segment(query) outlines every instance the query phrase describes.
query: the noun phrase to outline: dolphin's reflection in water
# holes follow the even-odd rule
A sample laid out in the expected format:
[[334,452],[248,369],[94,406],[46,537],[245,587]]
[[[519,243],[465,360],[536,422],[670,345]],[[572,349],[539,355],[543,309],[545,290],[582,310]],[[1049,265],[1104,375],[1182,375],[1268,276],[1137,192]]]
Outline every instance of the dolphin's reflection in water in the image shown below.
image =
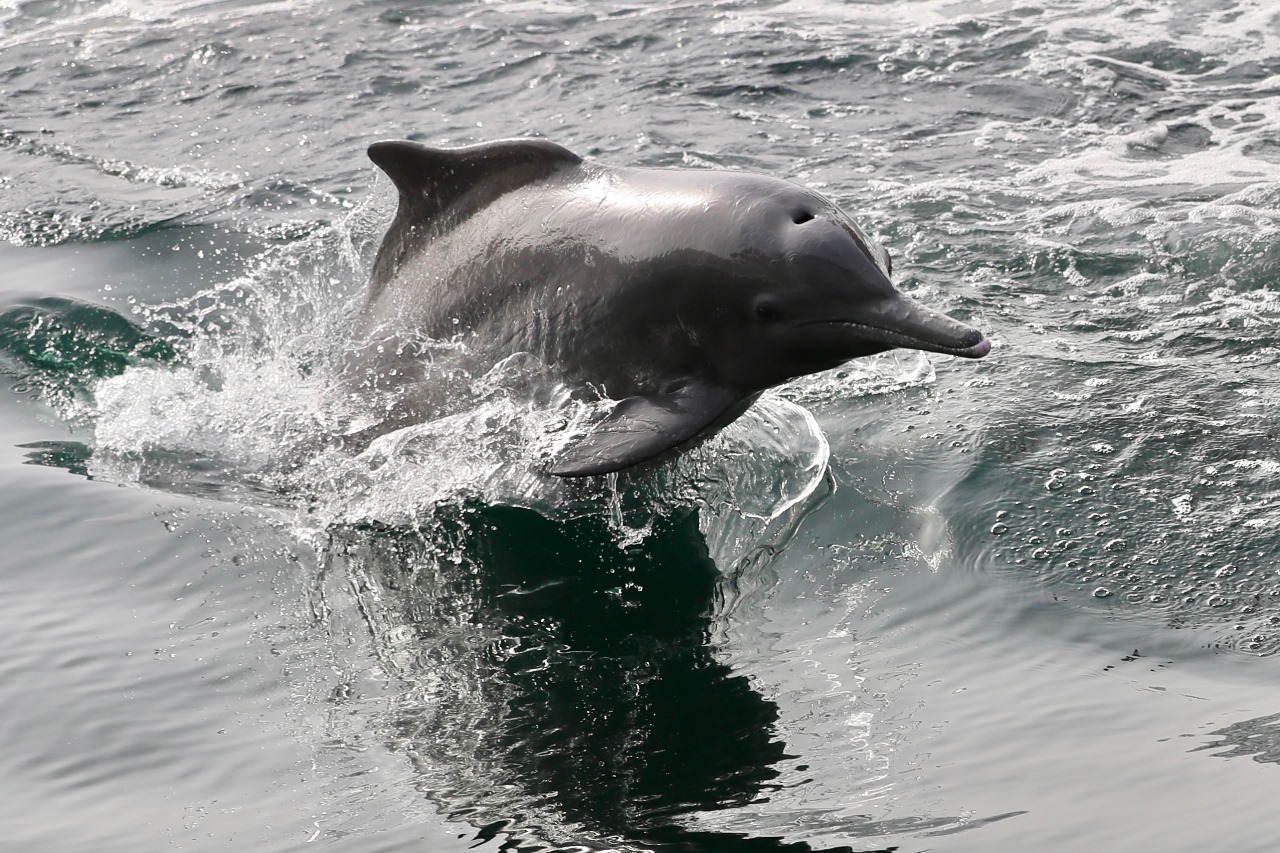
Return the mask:
[[577,844],[569,849],[605,849],[810,851],[806,844],[682,829],[681,815],[742,806],[767,797],[779,763],[791,760],[773,728],[779,709],[717,658],[709,639],[722,575],[711,559],[692,509],[654,520],[652,532],[638,545],[620,550],[604,518],[594,516],[556,522],[529,510],[497,506],[440,509],[426,535],[352,530],[336,552],[356,590],[385,662],[405,684],[386,726],[395,748],[413,757],[422,789],[457,819],[480,827],[479,841],[504,837],[501,849],[546,849],[546,842]]

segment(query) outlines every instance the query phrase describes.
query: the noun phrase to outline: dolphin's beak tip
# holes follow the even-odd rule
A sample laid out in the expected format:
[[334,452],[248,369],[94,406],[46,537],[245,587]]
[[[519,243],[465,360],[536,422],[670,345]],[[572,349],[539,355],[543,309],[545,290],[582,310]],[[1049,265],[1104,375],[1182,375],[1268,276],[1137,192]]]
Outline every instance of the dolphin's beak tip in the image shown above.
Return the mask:
[[971,347],[967,355],[972,358],[981,358],[985,356],[991,351],[992,347],[991,340],[983,336],[978,342]]

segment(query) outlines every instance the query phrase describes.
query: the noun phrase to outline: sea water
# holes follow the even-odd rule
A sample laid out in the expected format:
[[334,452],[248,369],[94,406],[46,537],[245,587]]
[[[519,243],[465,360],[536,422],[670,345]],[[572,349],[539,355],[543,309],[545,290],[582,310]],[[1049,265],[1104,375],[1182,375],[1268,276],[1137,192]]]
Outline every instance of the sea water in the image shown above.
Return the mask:
[[[1280,828],[1280,426],[1280,14],[1270,2],[731,2],[692,4],[11,1],[0,5],[0,502],[0,847],[38,851],[860,850],[1271,850]],[[575,486],[543,475],[546,459],[594,414],[529,358],[463,369],[453,341],[428,342],[434,378],[455,403],[439,417],[354,449],[340,439],[368,422],[332,382],[394,194],[362,152],[375,139],[406,138],[447,146],[540,135],[604,164],[749,170],[791,179],[834,198],[889,249],[900,289],[987,332],[996,348],[980,363],[895,351],[775,390],[714,441],[659,469]]]

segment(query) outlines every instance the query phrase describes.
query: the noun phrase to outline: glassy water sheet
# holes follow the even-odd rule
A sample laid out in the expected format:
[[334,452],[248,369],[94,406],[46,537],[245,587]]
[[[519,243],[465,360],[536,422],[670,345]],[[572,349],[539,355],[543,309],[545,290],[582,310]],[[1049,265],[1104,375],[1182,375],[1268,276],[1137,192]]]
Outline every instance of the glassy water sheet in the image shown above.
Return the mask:
[[7,746],[0,760],[0,825],[14,850],[119,851],[171,846],[194,850],[302,850],[326,828],[356,827],[363,833],[346,849],[384,849],[385,839],[428,839],[433,849],[444,849],[453,835],[431,818],[435,810],[410,789],[398,794],[396,764],[381,766],[378,786],[358,783],[369,769],[323,743],[326,694],[331,688],[333,648],[306,608],[312,552],[261,510],[91,481],[69,476],[60,466],[78,458],[74,447],[49,448],[47,427],[6,411],[0,425],[8,442],[43,447],[7,454],[1,470],[6,549],[0,581],[0,630],[5,646],[0,725]]
[[[1202,811],[1268,814],[1277,730],[1257,673],[1274,660],[1222,657],[1150,620],[1119,620],[1054,599],[1033,578],[989,579],[967,570],[944,513],[919,498],[964,475],[935,454],[902,463],[889,433],[873,431],[886,448],[820,491],[776,535],[750,525],[729,537],[715,515],[668,514],[626,549],[609,511],[557,520],[520,507],[447,505],[416,530],[368,523],[308,534],[292,511],[248,510],[158,492],[113,489],[31,465],[10,469],[33,519],[30,570],[10,577],[10,624],[31,625],[44,642],[10,664],[30,712],[6,716],[27,735],[12,753],[25,838],[67,849],[122,849],[160,835],[213,850],[233,839],[256,849],[293,849],[292,837],[339,849],[448,849],[477,841],[609,845],[619,849],[741,849],[747,838],[777,838],[809,848],[1000,849],[1032,841],[1050,850],[1133,837],[1161,839],[1175,850],[1188,836],[1252,849],[1257,827],[1182,819]],[[711,543],[751,535],[774,553],[737,564],[731,601]],[[94,819],[82,834],[52,819],[50,810],[79,802]],[[830,435],[869,415],[842,406],[822,418]],[[1162,797],[1144,808],[1131,793],[1154,790]],[[162,673],[139,678],[141,662]],[[45,492],[50,510],[30,501]]]
[[[1074,849],[1085,844],[1105,849],[1134,838],[1170,849],[1266,848],[1257,820],[1266,824],[1278,736],[1270,684],[1278,672],[1275,657],[1243,655],[1232,646],[1240,623],[1196,616],[1196,598],[1182,599],[1185,611],[1171,619],[1163,609],[1137,613],[1108,597],[1074,596],[1015,562],[989,557],[1007,530],[977,530],[956,520],[973,507],[992,514],[1011,501],[1007,487],[975,493],[972,480],[990,436],[972,435],[965,442],[974,452],[957,457],[948,445],[923,449],[910,432],[856,402],[826,406],[818,418],[837,448],[851,429],[861,437],[856,468],[835,461],[836,493],[806,518],[793,546],[775,559],[753,607],[735,610],[727,630],[726,659],[779,707],[777,727],[794,759],[779,765],[794,786],[781,786],[750,815],[757,825],[800,828],[786,838],[864,845],[853,826],[888,817],[920,821],[903,835],[885,836],[906,850]],[[746,815],[728,812],[698,816],[712,826],[727,827]],[[946,409],[946,403],[924,392],[917,409]],[[1082,560],[1109,540],[1081,544]],[[829,806],[819,819],[806,810],[816,802]]]

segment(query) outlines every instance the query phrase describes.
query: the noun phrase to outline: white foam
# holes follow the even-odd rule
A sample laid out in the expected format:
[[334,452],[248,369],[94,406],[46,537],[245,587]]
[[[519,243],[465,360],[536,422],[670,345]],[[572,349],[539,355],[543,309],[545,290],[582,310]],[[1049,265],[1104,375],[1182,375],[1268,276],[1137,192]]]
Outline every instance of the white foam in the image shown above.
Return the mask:
[[[95,473],[104,478],[135,476],[158,458],[179,466],[182,458],[217,467],[221,482],[241,481],[307,508],[305,527],[368,522],[409,526],[440,503],[472,499],[534,507],[546,513],[606,512],[610,494],[601,482],[569,483],[544,472],[556,452],[600,415],[604,404],[578,402],[530,357],[512,357],[480,377],[447,365],[461,353],[453,343],[436,348],[442,381],[459,383],[450,395],[459,404],[433,418],[386,434],[365,448],[346,448],[345,437],[367,422],[369,401],[352,401],[337,380],[353,306],[348,282],[363,277],[366,260],[355,248],[379,222],[369,207],[354,211],[346,222],[265,257],[251,273],[179,302],[137,308],[144,322],[165,322],[187,331],[179,363],[171,366],[140,365],[98,383],[93,394]],[[652,513],[671,501],[697,502],[722,519],[729,508],[741,521],[726,524],[739,530],[765,526],[804,505],[824,480],[830,448],[811,414],[798,403],[883,391],[933,380],[932,366],[924,356],[905,354],[877,358],[844,371],[808,378],[761,399],[746,415],[677,461],[627,479],[629,489],[639,489]],[[751,550],[750,536],[740,542],[725,558],[730,564]],[[645,528],[642,522],[616,525],[621,540]]]

